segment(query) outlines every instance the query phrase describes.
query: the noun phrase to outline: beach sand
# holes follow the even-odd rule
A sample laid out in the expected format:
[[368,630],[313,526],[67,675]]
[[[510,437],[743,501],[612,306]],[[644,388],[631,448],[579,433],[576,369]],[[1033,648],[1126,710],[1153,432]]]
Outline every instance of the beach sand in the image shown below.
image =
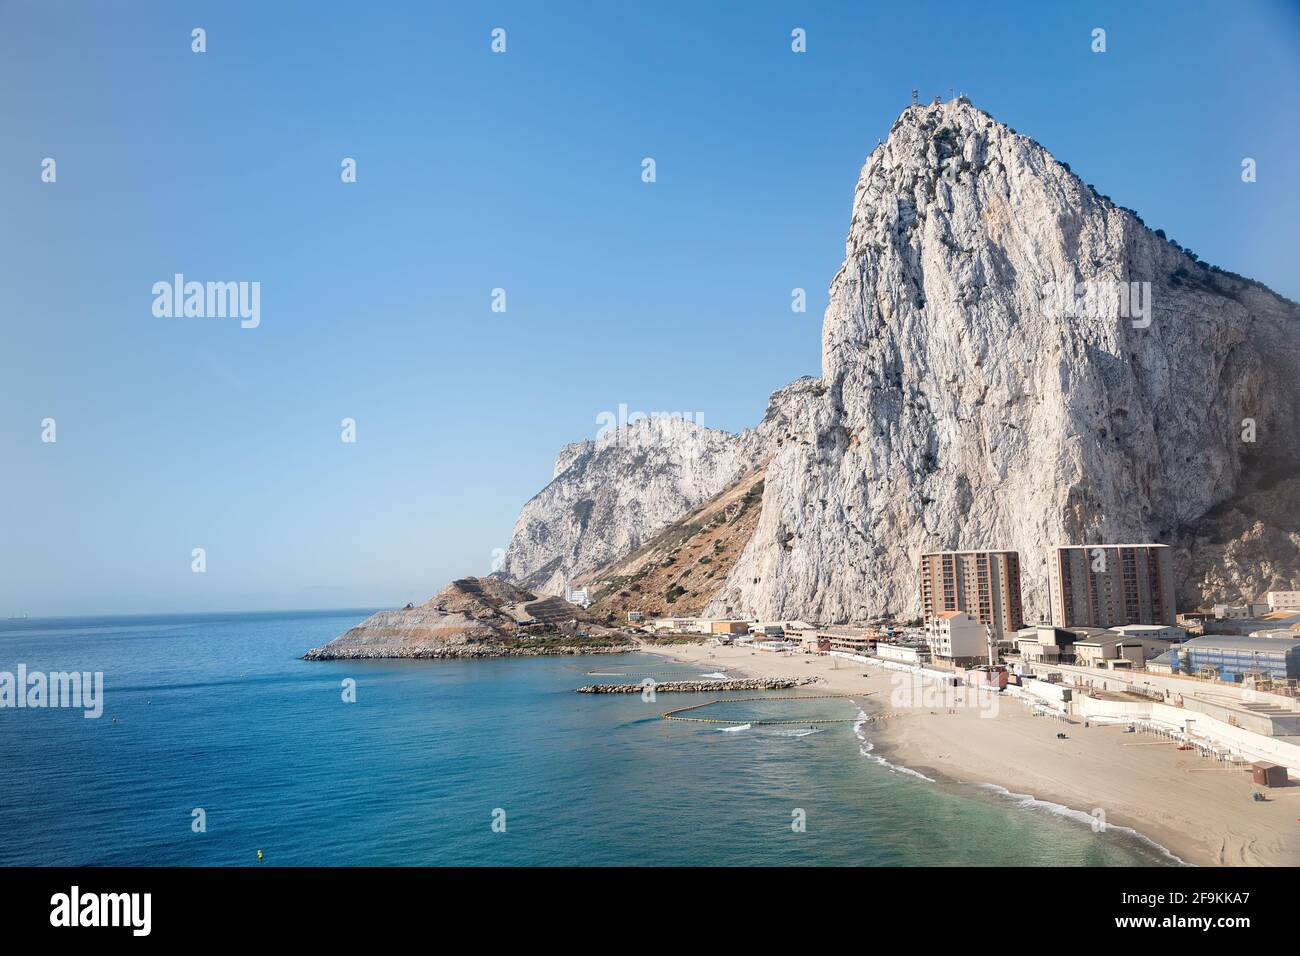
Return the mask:
[[[724,670],[742,677],[819,676],[818,691],[858,695],[866,714],[878,717],[865,727],[876,753],[895,765],[911,768],[946,785],[996,787],[1087,814],[1086,826],[1102,811],[1106,825],[1132,828],[1187,863],[1199,865],[1300,865],[1300,784],[1268,791],[1268,801],[1255,803],[1250,795],[1258,789],[1245,771],[1232,771],[1148,734],[1125,734],[1121,725],[1061,721],[1033,715],[1017,698],[998,696],[995,717],[990,706],[899,706],[896,672],[845,659],[804,654],[774,654],[741,646],[711,647],[701,644],[645,648],[648,652],[701,666],[702,672]],[[1008,799],[981,787],[988,799]]]

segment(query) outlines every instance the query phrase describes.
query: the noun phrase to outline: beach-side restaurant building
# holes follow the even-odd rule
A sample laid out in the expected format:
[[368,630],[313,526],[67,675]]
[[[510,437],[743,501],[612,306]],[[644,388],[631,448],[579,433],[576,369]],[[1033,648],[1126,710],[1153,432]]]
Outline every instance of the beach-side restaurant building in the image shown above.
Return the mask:
[[886,641],[879,641],[876,646],[875,654],[880,659],[893,662],[914,665],[929,663],[930,659],[930,653],[928,647],[911,644],[905,644]]
[[803,646],[801,642],[782,637],[773,639],[759,640],[754,640],[751,646],[759,650],[780,653],[787,653],[802,650]]
[[957,676],[965,683],[971,686],[999,690],[1004,690],[1007,686],[1009,677],[1007,667],[999,665],[989,665],[985,665],[966,667],[958,666],[956,670]]
[[828,653],[833,650],[867,655],[873,653],[881,634],[874,628],[849,625],[824,625],[790,630],[785,633],[788,638],[801,641],[805,650],[811,653]]
[[805,653],[824,655],[829,653],[832,649],[829,639],[814,636],[810,637],[801,637],[800,640]]
[[757,621],[747,623],[747,631],[755,640],[784,638],[788,635],[800,634],[810,628],[809,624],[803,621]]

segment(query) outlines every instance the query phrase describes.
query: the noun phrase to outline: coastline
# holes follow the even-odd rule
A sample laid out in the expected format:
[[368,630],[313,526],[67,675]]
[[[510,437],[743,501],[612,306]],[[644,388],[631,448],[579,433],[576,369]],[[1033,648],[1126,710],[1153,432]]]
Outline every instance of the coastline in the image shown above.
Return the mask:
[[1119,724],[1065,724],[1032,714],[1017,698],[998,696],[996,716],[984,716],[991,708],[898,707],[892,701],[898,673],[848,659],[802,654],[782,655],[736,646],[677,645],[642,648],[647,653],[749,677],[816,675],[824,681],[817,686],[853,696],[865,715],[857,730],[863,754],[899,772],[994,799],[1009,800],[1034,812],[1050,812],[1094,829],[1118,830],[1171,856],[1170,862],[1202,866],[1266,865],[1281,866],[1300,864],[1300,787],[1275,792],[1267,802],[1252,802],[1254,786],[1247,774],[1227,771],[1144,735],[1126,735]]

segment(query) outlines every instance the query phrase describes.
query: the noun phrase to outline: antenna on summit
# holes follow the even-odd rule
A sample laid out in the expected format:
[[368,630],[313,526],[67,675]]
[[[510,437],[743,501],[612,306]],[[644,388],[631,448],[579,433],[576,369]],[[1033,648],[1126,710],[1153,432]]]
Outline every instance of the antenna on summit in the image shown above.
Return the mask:
[[918,102],[918,90],[914,87],[911,92],[911,100],[913,105],[916,105]]

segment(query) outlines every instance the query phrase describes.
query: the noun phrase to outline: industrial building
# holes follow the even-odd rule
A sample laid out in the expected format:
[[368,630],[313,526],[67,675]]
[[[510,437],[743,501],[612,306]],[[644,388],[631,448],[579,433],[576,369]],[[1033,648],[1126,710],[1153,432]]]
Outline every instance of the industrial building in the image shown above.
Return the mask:
[[1193,676],[1242,683],[1262,677],[1277,681],[1300,679],[1300,639],[1250,637],[1234,635],[1208,635],[1191,639],[1171,649],[1170,653],[1175,669]]
[[1173,625],[1176,621],[1175,595],[1172,559],[1169,546],[1157,544],[1057,546],[1049,563],[1051,622],[1056,627],[1111,627],[1133,624]]
[[927,626],[944,612],[962,611],[972,615],[980,624],[992,627],[995,642],[1024,627],[1021,599],[1020,565],[1018,551],[976,551],[945,551],[922,554],[921,561],[922,612]]
[[1176,667],[1175,661],[1173,659],[1173,651],[1171,650],[1162,653],[1146,662],[1146,670],[1154,674],[1171,675]]

